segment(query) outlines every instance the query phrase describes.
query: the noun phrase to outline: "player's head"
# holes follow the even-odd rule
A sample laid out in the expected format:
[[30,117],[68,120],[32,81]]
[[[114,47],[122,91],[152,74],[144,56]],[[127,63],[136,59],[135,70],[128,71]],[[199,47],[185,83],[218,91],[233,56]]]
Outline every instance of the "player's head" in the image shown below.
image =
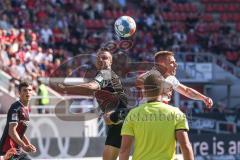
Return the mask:
[[112,56],[110,50],[107,48],[102,48],[97,52],[96,63],[96,67],[98,70],[109,69],[111,68],[112,62]]
[[152,74],[148,76],[144,81],[144,94],[146,98],[151,99],[155,99],[159,97],[163,94],[163,89],[162,85],[163,83],[163,79],[159,76],[161,75],[154,74]]
[[21,81],[18,87],[19,95],[20,95],[20,99],[21,101],[25,101],[25,102],[30,100],[32,92],[32,84],[30,82],[26,81],[22,81],[22,83]]
[[160,51],[156,53],[155,54],[155,65],[158,67],[162,70],[164,70],[165,73],[169,75],[176,75],[177,64],[176,61],[174,57],[174,53],[170,51]]

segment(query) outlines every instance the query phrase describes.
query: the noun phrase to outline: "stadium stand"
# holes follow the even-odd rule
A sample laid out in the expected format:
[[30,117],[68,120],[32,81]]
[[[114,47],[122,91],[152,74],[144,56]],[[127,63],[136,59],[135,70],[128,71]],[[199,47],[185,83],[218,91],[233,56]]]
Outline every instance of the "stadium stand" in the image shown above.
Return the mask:
[[[131,71],[131,67],[136,68],[137,73],[142,73],[148,62],[153,62],[153,53],[158,50],[173,50],[179,63],[178,77],[183,82],[202,92],[208,93],[219,101],[214,101],[214,108],[210,111],[205,109],[202,104],[195,101],[190,101],[183,97],[176,95],[181,101],[180,109],[188,115],[190,119],[191,134],[210,133],[220,139],[226,139],[225,135],[219,135],[215,133],[228,134],[239,133],[240,127],[239,113],[240,109],[239,95],[240,61],[240,39],[239,35],[240,27],[240,0],[202,0],[198,1],[190,0],[144,0],[140,3],[136,0],[37,0],[0,0],[0,103],[0,113],[6,113],[6,110],[2,110],[2,106],[9,106],[9,102],[16,99],[16,87],[20,79],[31,79],[36,91],[38,87],[37,80],[40,76],[44,80],[54,77],[61,79],[63,77],[92,77],[95,73],[94,61],[88,57],[84,57],[85,53],[94,56],[96,50],[105,42],[118,41],[115,35],[113,27],[114,22],[120,15],[128,15],[133,17],[137,24],[137,31],[134,37],[134,47],[128,50],[126,55],[124,50],[117,51],[113,59],[119,62],[112,68],[123,77],[129,76],[136,77]],[[209,79],[207,74],[198,72],[196,65],[197,62],[206,63],[213,63],[212,74]],[[63,97],[49,87],[50,109],[54,110],[59,98]],[[98,130],[98,137],[105,134],[104,122],[99,120]],[[91,71],[86,73],[81,70],[75,70],[80,66]],[[124,83],[133,86],[126,77]],[[50,113],[49,115],[37,115],[37,117],[48,116],[52,118]],[[211,141],[216,142],[208,137],[209,147]],[[197,136],[195,140],[197,145],[199,140]],[[80,78],[74,82],[79,83]],[[80,128],[78,123],[75,128]],[[204,136],[201,141],[206,141]],[[36,102],[39,97],[35,96]],[[128,64],[129,60],[133,63]],[[93,135],[89,133],[89,137]]]
[[[72,0],[52,1],[39,1],[29,0],[23,1],[13,0],[11,1],[1,1],[0,6],[1,10],[0,15],[0,39],[1,43],[0,48],[1,54],[0,59],[1,65],[1,69],[8,73],[16,80],[27,78],[32,80],[37,88],[37,77],[66,77],[66,76],[79,77],[83,76],[82,71],[73,71],[77,66],[86,63],[87,68],[94,68],[94,62],[81,59],[65,64],[71,57],[88,53],[93,53],[101,46],[101,42],[106,42],[114,39],[113,23],[116,18],[122,15],[126,14],[134,17],[137,23],[137,30],[134,40],[135,45],[128,53],[131,61],[142,62],[151,62],[152,60],[149,53],[158,50],[172,50],[176,53],[178,60],[184,59],[190,62],[194,60],[195,54],[207,53],[224,58],[234,65],[222,65],[226,63],[218,60],[217,64],[234,75],[238,76],[240,75],[235,68],[240,66],[239,47],[239,38],[236,34],[240,27],[238,22],[239,16],[237,11],[239,7],[234,2],[228,3],[228,1],[212,1],[164,0],[146,0],[139,4],[136,0],[130,1],[121,0],[117,1],[105,0],[83,1]],[[129,67],[126,63],[125,58],[119,58],[122,56],[117,55],[116,59],[123,62],[113,67],[122,75],[129,71]],[[139,71],[145,67],[138,66]],[[61,69],[55,70],[61,66]]]

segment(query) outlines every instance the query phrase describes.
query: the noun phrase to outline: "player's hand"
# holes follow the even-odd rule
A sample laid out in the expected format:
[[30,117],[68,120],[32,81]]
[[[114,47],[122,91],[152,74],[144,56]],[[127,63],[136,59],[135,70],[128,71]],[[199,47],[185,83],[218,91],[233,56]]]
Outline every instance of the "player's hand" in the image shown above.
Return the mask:
[[137,96],[136,94],[138,101],[139,99],[139,101],[143,99],[144,95],[143,97],[143,91],[139,88],[137,88]]
[[104,113],[103,118],[105,122],[106,125],[110,125],[115,124],[111,121],[110,116],[113,111],[106,113]]
[[35,152],[36,151],[36,147],[34,151],[34,148],[30,145],[26,145],[21,148],[26,152]]
[[36,152],[37,150],[35,146],[31,144],[30,145],[31,149],[32,147],[32,152]]
[[9,159],[17,153],[16,149],[15,148],[11,148],[11,149],[7,151],[6,155],[4,156],[4,160],[8,160]]
[[213,104],[213,102],[211,98],[210,97],[206,97],[206,99],[205,97],[203,101],[208,108],[212,108]]
[[57,86],[61,89],[65,89],[65,85],[61,83],[58,83]]

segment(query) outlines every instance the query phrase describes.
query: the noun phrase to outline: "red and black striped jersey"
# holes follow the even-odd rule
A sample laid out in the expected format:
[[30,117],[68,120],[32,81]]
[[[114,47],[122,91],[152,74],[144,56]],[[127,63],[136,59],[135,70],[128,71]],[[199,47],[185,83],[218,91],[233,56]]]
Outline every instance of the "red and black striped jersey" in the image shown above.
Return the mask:
[[7,115],[7,119],[6,123],[0,143],[0,155],[4,155],[10,148],[19,148],[19,147],[9,135],[8,132],[10,123],[17,123],[18,125],[16,130],[19,135],[20,138],[22,139],[26,131],[27,127],[29,123],[29,107],[25,107],[20,101],[16,101],[16,102],[12,104],[9,110]]
[[126,106],[127,106],[127,96],[124,91],[120,78],[115,72],[110,69],[106,69],[108,70],[102,70],[98,72],[94,79],[99,85],[99,86],[101,90],[105,90],[110,92],[117,93],[121,102]]

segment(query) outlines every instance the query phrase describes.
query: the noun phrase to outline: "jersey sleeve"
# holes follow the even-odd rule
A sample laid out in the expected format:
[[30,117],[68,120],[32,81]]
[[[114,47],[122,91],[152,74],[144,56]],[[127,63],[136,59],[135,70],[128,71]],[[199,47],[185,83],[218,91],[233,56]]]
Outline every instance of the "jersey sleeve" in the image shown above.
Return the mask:
[[187,119],[185,114],[183,113],[178,109],[177,108],[178,112],[176,114],[176,118],[175,116],[176,120],[176,123],[175,130],[187,130],[188,132],[189,128],[189,127]]
[[180,83],[176,77],[174,76],[169,76],[164,80],[168,83],[171,84],[174,90],[180,85]]
[[134,120],[132,118],[135,116],[132,116],[132,112],[130,110],[130,113],[129,113],[124,121],[124,123],[121,131],[121,135],[127,135],[134,136],[134,128],[133,130],[134,124]]
[[15,108],[11,107],[9,110],[8,115],[9,113],[8,118],[8,122],[10,123],[14,123],[19,121],[18,110]]
[[153,68],[154,69],[152,69],[148,71],[143,74],[142,74],[141,78],[144,80],[150,75],[154,75],[152,74],[159,76],[163,78],[162,74],[160,72]]

